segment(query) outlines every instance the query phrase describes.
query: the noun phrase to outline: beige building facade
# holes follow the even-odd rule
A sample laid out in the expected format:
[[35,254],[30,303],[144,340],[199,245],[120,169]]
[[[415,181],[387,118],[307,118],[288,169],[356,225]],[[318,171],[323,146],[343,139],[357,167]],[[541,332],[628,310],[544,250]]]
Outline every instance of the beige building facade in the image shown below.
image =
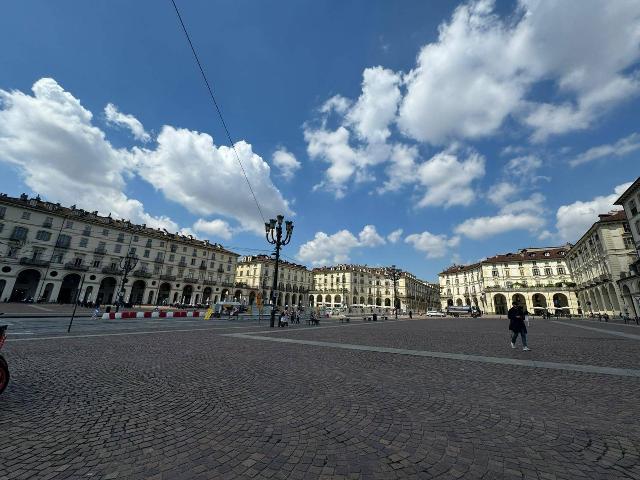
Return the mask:
[[628,272],[621,274],[621,278],[616,281],[622,297],[622,306],[623,312],[636,319],[640,317],[640,260],[637,259],[640,254],[640,177],[616,200],[615,204],[623,207],[630,229],[631,234],[636,252],[636,257],[634,261],[630,263]]
[[402,271],[398,272],[395,292],[390,269],[347,264],[316,268],[312,269],[313,279],[313,289],[309,298],[310,305],[323,308],[344,308],[354,312],[368,312],[377,311],[392,312],[394,303],[398,306],[400,312],[416,311],[425,311],[431,308],[436,308],[439,304],[438,288],[432,284],[417,278],[409,272]]
[[455,265],[439,274],[441,305],[442,309],[452,306],[473,305],[488,314],[505,314],[515,300],[532,312],[541,313],[545,311],[553,312],[557,310],[577,315],[580,310],[574,284],[567,265],[566,258],[570,245],[560,247],[534,248],[521,249],[517,252],[498,255],[471,265]]
[[637,258],[633,239],[624,210],[612,213],[599,215],[599,218],[568,252],[568,264],[570,268],[573,280],[576,284],[576,292],[584,313],[594,313],[607,314],[611,316],[620,314],[624,309],[624,301],[622,297],[622,293],[617,281],[629,275],[629,267]]
[[[121,220],[76,208],[63,206],[24,195],[16,198],[1,194],[0,199],[0,297],[3,301],[22,301],[70,303],[76,301],[109,304],[115,302],[118,292],[122,291],[122,300],[136,304],[211,303],[231,297],[235,279],[237,255],[219,245]],[[121,266],[128,252],[138,261],[124,284]]]
[[[234,295],[240,294],[244,302],[249,305],[255,304],[259,293],[262,297],[262,305],[268,305],[270,301],[275,267],[275,261],[269,256],[263,255],[240,257],[236,267],[236,288]],[[279,261],[279,276],[276,305],[284,307],[291,306],[303,307],[309,305],[309,295],[313,279],[312,274],[305,266],[286,261]]]

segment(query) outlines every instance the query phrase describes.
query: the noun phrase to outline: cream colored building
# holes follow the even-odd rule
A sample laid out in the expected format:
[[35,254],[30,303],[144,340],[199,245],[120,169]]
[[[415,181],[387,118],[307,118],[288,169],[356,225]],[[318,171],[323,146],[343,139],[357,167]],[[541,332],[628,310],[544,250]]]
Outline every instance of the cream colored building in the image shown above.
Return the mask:
[[506,314],[513,301],[517,301],[531,312],[555,311],[559,309],[572,314],[578,314],[579,306],[575,291],[575,286],[566,263],[566,256],[570,246],[537,248],[522,249],[515,253],[509,253],[495,256],[474,264],[463,266],[455,265],[439,274],[441,305],[444,310],[450,305],[474,305],[487,314]]
[[[0,200],[0,298],[4,301],[22,301],[27,298],[45,302],[73,303],[76,299],[87,302],[113,303],[123,284],[123,299],[137,304],[188,303],[207,303],[230,297],[235,278],[237,255],[219,245],[155,229],[72,207],[68,208],[25,195],[15,198],[2,194]],[[124,285],[121,264],[128,251],[135,255],[137,263]]]
[[616,281],[629,275],[629,266],[637,259],[636,252],[631,232],[624,210],[612,213],[599,215],[599,220],[593,224],[587,232],[582,236],[570,250],[567,257],[573,280],[576,284],[576,292],[584,313],[605,313],[612,316],[618,315],[623,311],[624,305],[620,288]]
[[393,310],[393,305],[397,304],[400,312],[416,311],[424,311],[435,307],[439,304],[438,299],[438,290],[434,285],[416,278],[412,273],[402,271],[398,273],[395,292],[389,269],[355,265],[342,264],[334,266],[322,267],[313,269],[313,288],[309,301],[312,306],[332,308],[346,308],[350,311],[385,311],[389,313]]
[[631,234],[636,251],[636,257],[634,261],[630,263],[628,273],[621,272],[621,278],[617,280],[617,284],[621,293],[623,302],[623,312],[634,318],[640,317],[640,260],[637,259],[640,254],[640,177],[616,200],[615,204],[623,207],[630,228]]
[[[259,292],[262,296],[262,303],[267,306],[270,301],[274,275],[275,261],[269,256],[263,255],[247,256],[239,258],[236,268],[236,296],[239,292],[246,304],[253,305]],[[276,304],[280,306],[307,306],[312,283],[312,274],[305,266],[281,260],[279,264],[277,299]]]

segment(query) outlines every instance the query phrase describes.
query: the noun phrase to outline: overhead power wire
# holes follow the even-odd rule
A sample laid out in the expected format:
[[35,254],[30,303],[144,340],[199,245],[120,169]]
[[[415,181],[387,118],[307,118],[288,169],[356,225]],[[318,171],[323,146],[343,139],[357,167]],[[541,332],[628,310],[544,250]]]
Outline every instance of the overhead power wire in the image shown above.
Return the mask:
[[201,74],[208,91],[224,129],[228,140],[234,152],[236,158],[255,202],[263,222],[267,223],[261,208],[245,170],[241,160],[238,154],[226,123],[224,119],[209,82],[203,68],[181,15],[177,6],[175,0],[171,0],[179,21],[183,30],[192,52]]

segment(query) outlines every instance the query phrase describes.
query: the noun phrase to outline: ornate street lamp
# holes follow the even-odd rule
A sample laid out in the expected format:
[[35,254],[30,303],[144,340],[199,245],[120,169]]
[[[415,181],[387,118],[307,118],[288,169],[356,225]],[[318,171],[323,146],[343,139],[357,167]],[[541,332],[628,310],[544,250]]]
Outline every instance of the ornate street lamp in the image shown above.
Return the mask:
[[130,272],[135,268],[138,262],[138,257],[129,250],[126,256],[120,260],[120,269],[122,273],[123,277],[117,297],[116,312],[119,311],[120,305],[124,303],[123,298],[123,292],[124,286],[127,281],[127,277]]
[[392,279],[393,285],[393,304],[395,316],[396,321],[398,316],[397,295],[397,282],[402,271],[403,270],[397,269],[395,265],[390,266],[392,267],[386,269],[386,276]]
[[275,267],[271,295],[271,303],[272,307],[270,319],[270,326],[272,329],[275,325],[275,309],[276,293],[278,286],[278,273],[280,253],[280,249],[290,242],[293,229],[293,221],[285,221],[285,239],[282,238],[282,224],[284,219],[284,215],[278,215],[276,219],[270,219],[270,221],[265,223],[265,232],[267,241],[271,244],[275,245],[274,256],[275,254]]

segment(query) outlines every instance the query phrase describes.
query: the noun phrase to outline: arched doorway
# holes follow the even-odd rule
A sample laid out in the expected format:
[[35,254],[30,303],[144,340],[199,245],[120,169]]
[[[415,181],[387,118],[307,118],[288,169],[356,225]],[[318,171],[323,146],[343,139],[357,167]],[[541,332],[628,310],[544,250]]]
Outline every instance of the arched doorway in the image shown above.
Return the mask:
[[533,309],[535,314],[541,314],[547,311],[547,303],[546,298],[543,294],[535,293],[532,297],[533,305]]
[[456,299],[456,306],[463,306],[463,302],[461,298],[457,298],[459,299]]
[[360,298],[360,306],[364,306],[365,304],[365,299],[362,295]]
[[234,299],[236,302],[240,302],[242,295],[242,294],[241,290],[236,290],[234,294]]
[[222,301],[226,301],[228,294],[228,289],[223,289],[220,296],[220,300]]
[[109,304],[113,303],[114,295],[117,283],[115,278],[111,277],[105,277],[101,282],[97,293],[96,302],[102,304]]
[[368,306],[372,306],[373,304],[373,299],[370,295],[367,299],[367,304]]
[[453,298],[452,300],[451,298],[447,300],[447,306],[452,306],[454,305]]
[[94,286],[88,286],[85,291],[85,293],[83,297],[83,302],[87,303],[88,302],[92,301],[93,287]]
[[390,307],[391,305],[391,300],[388,298],[386,298],[384,302],[384,306],[386,307]]
[[496,294],[493,299],[494,303],[495,313],[499,315],[505,315],[507,312],[507,302],[506,297],[502,294]]
[[317,295],[316,302],[317,306],[318,305],[322,304],[322,295]]
[[609,284],[609,293],[612,304],[613,309],[617,311],[621,311],[620,304],[619,300],[614,287],[613,284]]
[[468,297],[465,298],[465,303],[467,306],[471,306],[471,299]]
[[256,297],[256,293],[252,291],[249,294],[249,305],[253,305],[255,303]]
[[9,301],[22,301],[29,298],[36,300],[37,289],[41,276],[40,271],[32,269],[27,269],[19,273],[16,280],[15,285],[12,291]]
[[326,295],[325,298],[325,300],[324,304],[327,305],[331,305],[331,297],[330,295]]
[[159,288],[158,294],[157,298],[158,304],[163,304],[168,303],[168,300],[170,296],[171,286],[169,283],[162,283]]
[[140,280],[137,280],[132,284],[129,299],[129,303],[136,305],[136,304],[141,305],[143,302],[143,296],[146,285],[144,281]]
[[563,310],[567,313],[569,312],[568,311],[566,307],[568,307],[568,299],[565,294],[559,293],[557,293],[553,295],[553,302],[554,308]]
[[78,293],[78,289],[81,279],[80,275],[76,274],[68,274],[63,280],[58,297],[58,303],[71,303],[75,302]]
[[314,298],[316,298],[312,295],[310,295],[309,298],[309,306],[314,306]]
[[294,293],[293,295],[292,293],[291,304],[295,306],[296,304],[297,306],[297,294]]
[[288,293],[287,292],[284,296],[284,306],[290,306],[290,294]]
[[193,287],[189,284],[187,284],[183,289],[181,302],[185,304],[187,304],[191,303],[191,301],[193,293]]
[[342,301],[341,295],[335,295],[334,298],[334,305],[341,305]]
[[525,297],[521,294],[517,293],[512,296],[512,302],[520,306],[524,309],[526,310],[527,309],[527,305]]
[[380,307],[382,305],[382,301],[380,297],[377,297],[375,301],[375,305],[378,307]]

